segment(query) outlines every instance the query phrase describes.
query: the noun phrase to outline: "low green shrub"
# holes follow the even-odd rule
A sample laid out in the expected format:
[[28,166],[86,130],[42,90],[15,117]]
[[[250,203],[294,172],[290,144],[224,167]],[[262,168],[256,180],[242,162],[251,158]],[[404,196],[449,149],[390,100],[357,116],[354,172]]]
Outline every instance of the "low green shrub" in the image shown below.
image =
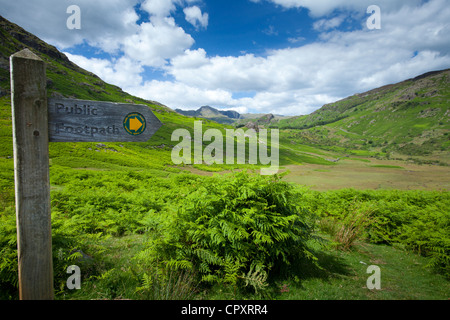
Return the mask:
[[353,210],[355,204],[372,208],[371,221],[364,229],[361,237],[372,243],[401,244],[405,247],[424,256],[430,257],[430,265],[443,274],[449,277],[450,263],[450,200],[450,193],[446,191],[422,191],[374,190],[361,191],[349,189],[335,191],[319,192],[312,191],[305,193],[303,200],[305,207],[317,213],[321,218],[320,226],[322,231],[334,235],[336,234],[336,224],[344,224],[354,215]]
[[263,290],[269,277],[301,258],[315,258],[306,243],[313,238],[314,219],[311,213],[301,208],[301,194],[297,193],[292,185],[282,181],[280,176],[266,177],[241,172],[230,175],[212,177],[204,180],[179,203],[178,210],[165,220],[167,231],[156,235],[149,241],[148,248],[139,255],[141,261],[153,257],[177,264],[182,268],[194,268],[198,273],[203,283],[228,284],[240,289],[248,285],[259,291]]

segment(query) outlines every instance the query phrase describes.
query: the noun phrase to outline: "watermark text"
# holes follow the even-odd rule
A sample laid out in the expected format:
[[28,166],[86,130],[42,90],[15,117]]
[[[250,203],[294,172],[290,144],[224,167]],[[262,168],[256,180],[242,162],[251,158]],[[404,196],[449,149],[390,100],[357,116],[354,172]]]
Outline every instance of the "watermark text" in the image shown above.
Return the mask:
[[77,30],[81,29],[81,10],[79,6],[75,5],[71,5],[67,8],[66,13],[71,15],[67,18],[66,25],[69,30],[77,29]]
[[369,30],[373,30],[377,29],[377,30],[381,29],[381,10],[379,6],[375,5],[372,5],[367,8],[367,14],[371,14],[371,16],[367,19],[366,23],[367,27]]
[[[206,163],[207,165],[216,164],[252,164],[271,165],[267,168],[261,168],[261,175],[272,175],[278,173],[279,165],[279,129],[270,129],[270,144],[269,141],[269,134],[267,129],[260,129],[258,133],[253,129],[225,129],[225,145],[223,133],[217,129],[208,129],[203,134],[202,125],[202,121],[194,121],[194,133],[193,138],[187,129],[176,129],[172,134],[171,141],[180,141],[172,150],[171,158],[174,164],[201,164]],[[205,141],[210,143],[203,149]],[[270,157],[269,154],[269,145],[270,147]]]

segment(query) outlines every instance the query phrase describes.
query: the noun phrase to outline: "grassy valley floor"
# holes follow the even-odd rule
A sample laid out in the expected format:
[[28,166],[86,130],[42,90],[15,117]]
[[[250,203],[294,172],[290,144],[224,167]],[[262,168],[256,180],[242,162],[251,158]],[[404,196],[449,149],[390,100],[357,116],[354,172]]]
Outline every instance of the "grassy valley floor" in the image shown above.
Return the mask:
[[288,165],[283,167],[280,172],[288,171],[290,173],[286,177],[286,181],[294,182],[299,184],[306,185],[315,190],[325,191],[346,188],[353,188],[361,190],[368,189],[374,190],[379,189],[418,190],[450,190],[450,168],[447,166],[425,165],[412,164],[405,161],[395,161],[371,159],[349,159],[345,158],[340,160],[336,165],[328,166],[314,164],[294,165]]

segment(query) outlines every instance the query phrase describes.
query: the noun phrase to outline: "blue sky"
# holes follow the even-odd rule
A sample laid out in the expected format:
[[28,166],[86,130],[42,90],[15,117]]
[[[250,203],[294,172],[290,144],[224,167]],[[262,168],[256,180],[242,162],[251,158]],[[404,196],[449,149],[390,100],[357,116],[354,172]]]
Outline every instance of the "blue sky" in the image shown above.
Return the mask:
[[[448,0],[189,0],[0,0],[0,15],[21,26],[64,52],[72,61],[132,94],[162,103],[172,108],[195,109],[205,105],[242,112],[274,113],[289,115],[308,114],[324,105],[357,93],[410,78],[426,72],[450,67],[450,8]],[[65,12],[70,5],[77,5],[80,9],[81,29],[68,29],[66,21],[72,15]],[[373,14],[366,9],[372,4],[380,8],[381,29],[368,29],[366,22]]]

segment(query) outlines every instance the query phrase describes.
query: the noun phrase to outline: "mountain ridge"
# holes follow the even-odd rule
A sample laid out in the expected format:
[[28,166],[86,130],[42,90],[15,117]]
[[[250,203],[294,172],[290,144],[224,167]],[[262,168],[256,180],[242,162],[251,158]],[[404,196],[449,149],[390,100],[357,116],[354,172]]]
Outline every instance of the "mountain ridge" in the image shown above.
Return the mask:
[[318,144],[329,149],[340,150],[375,150],[389,158],[392,154],[413,157],[431,156],[443,159],[445,163],[449,163],[450,157],[448,151],[450,147],[450,69],[433,71],[393,84],[386,85],[363,93],[359,93],[341,100],[328,104],[308,115],[289,118],[270,125],[283,130],[298,130],[302,132],[297,135],[299,143]]
[[240,115],[238,112],[231,110],[221,110],[205,105],[207,106],[203,106],[196,110],[189,110],[175,109],[175,111],[183,115],[195,117],[213,118],[216,117],[224,117],[232,119],[239,119]]
[[[397,83],[385,85],[362,93],[358,93],[332,103],[326,104],[308,115],[295,116],[290,118],[287,122],[291,122],[302,119],[312,118],[317,115],[322,115],[325,111],[334,109],[336,106],[345,104],[345,102],[349,102],[346,108],[335,109],[340,112],[344,112],[363,104],[364,101],[357,101],[358,98],[362,99],[382,93],[385,94],[391,91],[400,89],[403,86],[426,79],[430,77],[437,76],[446,73],[447,75],[450,73],[450,69],[442,69],[444,70],[431,71]],[[397,101],[408,101],[414,99],[416,96],[415,92],[404,92],[404,94],[398,97]],[[305,128],[311,126],[299,126],[298,124],[291,128]],[[311,125],[324,124],[319,122]],[[432,94],[428,93],[429,97]],[[339,118],[334,121],[340,120]],[[410,90],[408,89],[404,91]]]
[[250,113],[240,114],[239,112],[232,110],[220,110],[216,108],[209,106],[203,106],[196,110],[183,110],[178,108],[174,110],[180,114],[187,116],[208,119],[219,123],[228,124],[232,124],[236,126],[243,126],[246,121],[254,122],[259,121],[264,118],[270,117],[270,119],[278,119],[291,118],[288,116],[276,115],[269,113]]

